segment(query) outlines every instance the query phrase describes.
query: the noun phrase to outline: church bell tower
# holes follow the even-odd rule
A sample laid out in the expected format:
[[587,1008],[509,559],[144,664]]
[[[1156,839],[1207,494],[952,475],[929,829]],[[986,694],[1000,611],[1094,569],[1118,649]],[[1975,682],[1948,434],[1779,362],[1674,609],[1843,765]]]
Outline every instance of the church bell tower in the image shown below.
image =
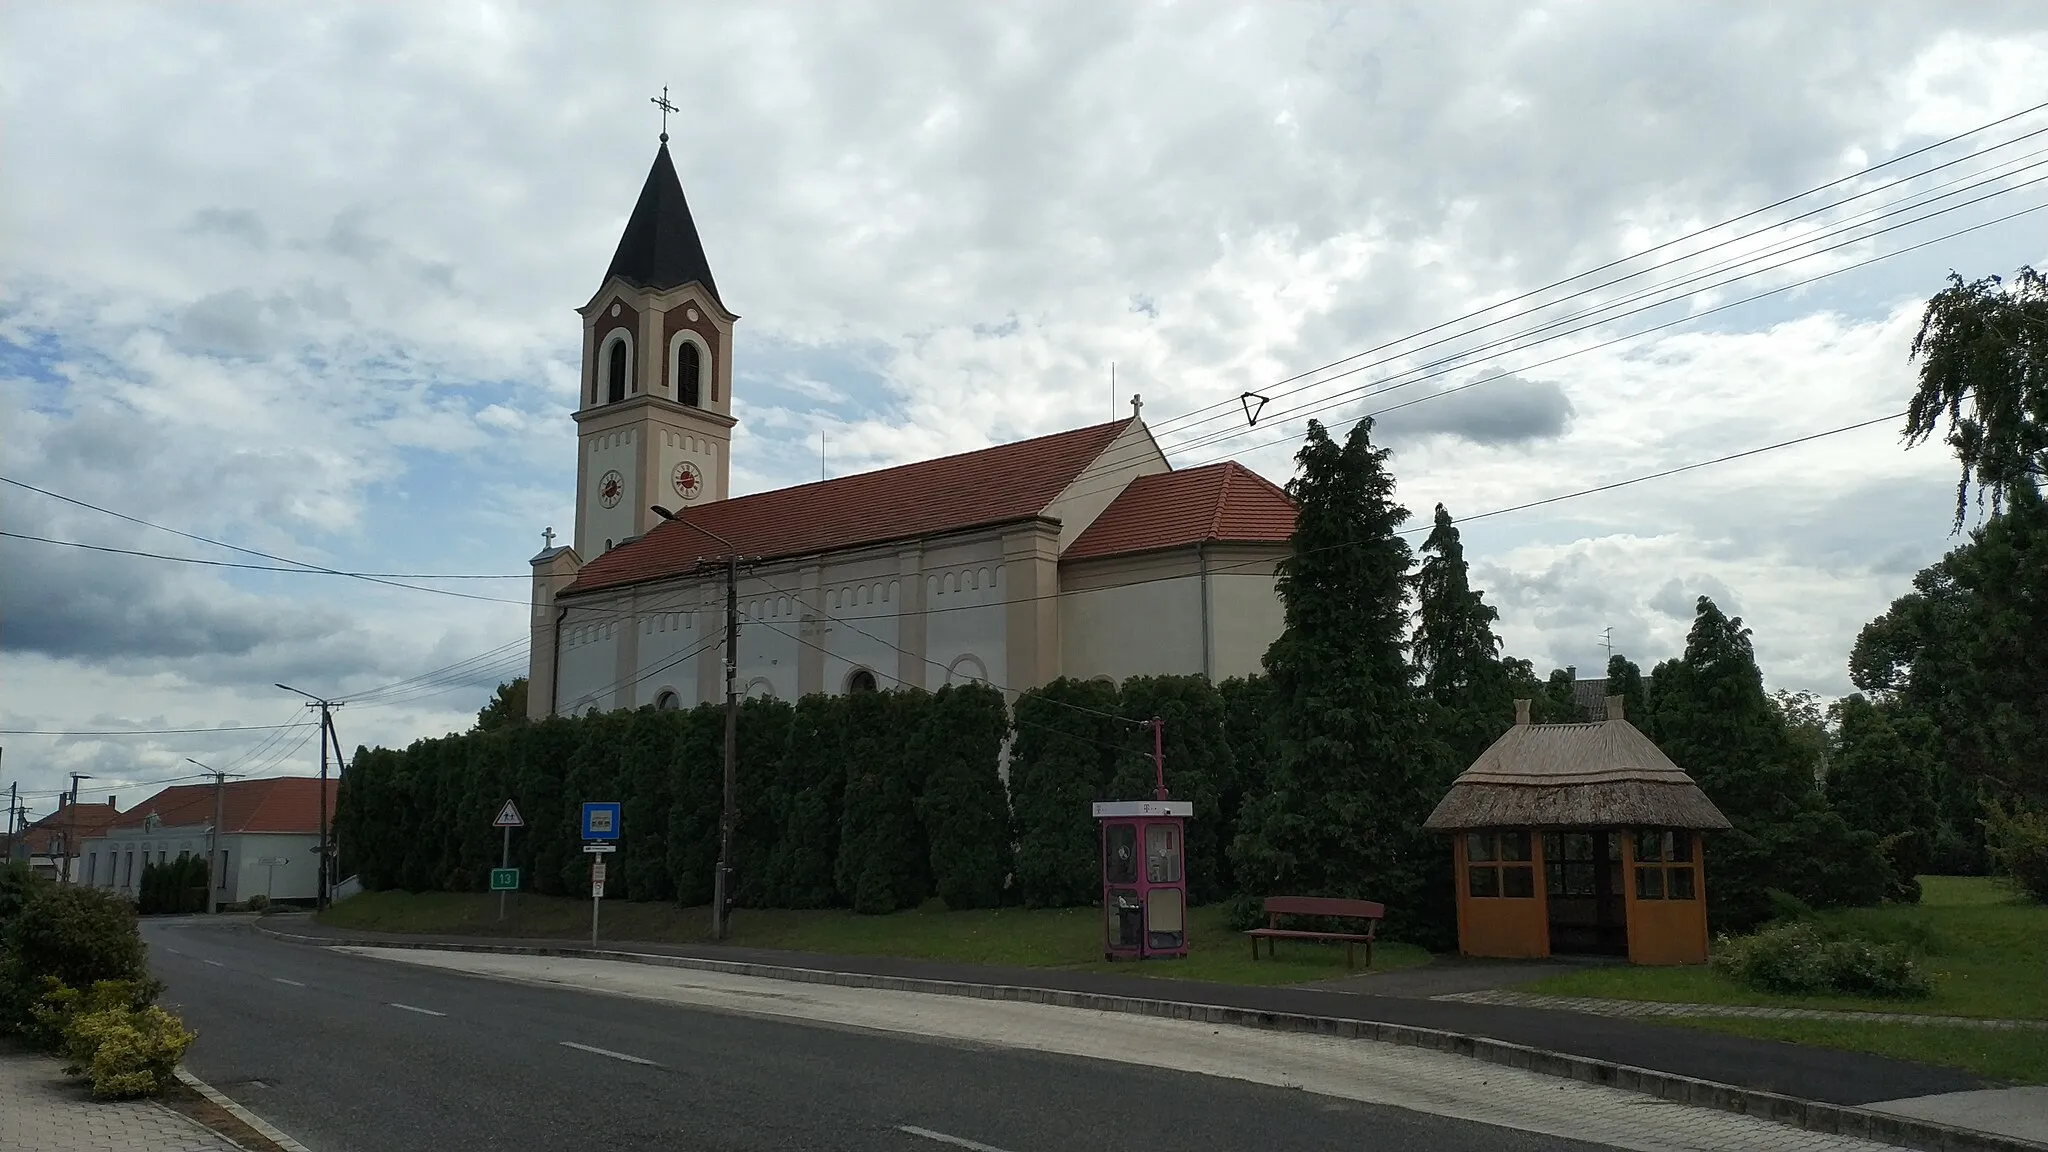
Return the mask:
[[579,445],[574,547],[585,561],[647,531],[660,519],[651,509],[658,504],[674,511],[728,497],[731,435],[731,347],[736,317],[721,302],[663,133],[657,153],[600,288],[580,311],[584,329],[581,394],[576,415]]

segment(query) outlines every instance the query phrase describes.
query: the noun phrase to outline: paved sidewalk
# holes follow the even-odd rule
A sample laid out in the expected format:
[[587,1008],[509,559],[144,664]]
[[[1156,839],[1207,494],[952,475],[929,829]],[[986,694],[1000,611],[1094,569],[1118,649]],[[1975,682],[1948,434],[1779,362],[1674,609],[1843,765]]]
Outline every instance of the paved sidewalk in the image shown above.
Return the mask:
[[[1633,1019],[1505,1005],[1387,996],[1309,987],[1254,987],[1142,975],[1143,965],[1132,963],[1133,975],[867,956],[836,955],[721,945],[680,945],[604,940],[600,949],[882,976],[1049,989],[1402,1025],[1488,1038],[1581,1057],[1843,1106],[1994,1087],[1982,1078],[1963,1071],[1872,1055],[1692,1030],[1680,1032],[1651,1018]],[[227,931],[264,931],[352,944],[507,946],[570,955],[591,951],[588,944],[568,940],[345,931],[314,923],[308,915],[276,915],[249,926],[223,926]]]
[[0,1048],[0,1149],[40,1152],[238,1152],[237,1147],[188,1119],[152,1101],[101,1102],[92,1100],[82,1080],[63,1075],[61,1061],[13,1048]]
[[1618,1018],[1701,1017],[1821,1020],[1959,1027],[1992,1030],[2048,1031],[2048,1021],[1944,1016],[1938,1015],[1734,1005],[1720,1005],[1544,995],[1493,989],[1438,995],[1434,1000],[1575,1012]]

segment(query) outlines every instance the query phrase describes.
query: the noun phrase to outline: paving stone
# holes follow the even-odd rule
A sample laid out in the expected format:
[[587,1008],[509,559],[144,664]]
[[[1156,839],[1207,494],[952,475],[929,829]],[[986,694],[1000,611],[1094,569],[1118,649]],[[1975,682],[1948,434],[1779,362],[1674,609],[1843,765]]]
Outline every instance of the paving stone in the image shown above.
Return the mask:
[[63,1076],[61,1062],[43,1056],[19,1052],[0,1052],[0,1149],[46,1152],[236,1152],[235,1145],[154,1101],[103,1102],[91,1100],[79,1080]]

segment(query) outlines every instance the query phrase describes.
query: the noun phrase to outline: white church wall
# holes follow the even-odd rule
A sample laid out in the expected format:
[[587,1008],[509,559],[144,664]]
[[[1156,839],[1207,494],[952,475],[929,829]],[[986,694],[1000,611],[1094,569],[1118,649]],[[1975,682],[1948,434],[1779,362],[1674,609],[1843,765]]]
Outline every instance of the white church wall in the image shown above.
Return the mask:
[[[794,700],[800,695],[800,675],[802,611],[794,578],[776,577],[771,584],[760,580],[742,581],[740,592],[740,632],[737,669],[737,680],[748,696],[773,695],[777,699]],[[718,625],[723,626],[723,613],[718,613]]]
[[[1120,572],[1113,568],[1088,574],[1097,579],[1061,590],[1061,669],[1066,676],[1085,679],[1104,675],[1119,682],[1134,675],[1194,674],[1203,671],[1200,580],[1198,575],[1168,575]],[[1085,583],[1100,583],[1091,589]]]
[[639,679],[627,701],[629,708],[656,703],[663,691],[674,691],[685,709],[703,701],[699,699],[698,661],[692,652],[707,643],[716,643],[723,620],[722,613],[711,614],[695,608],[695,595],[681,592],[664,592],[653,597],[641,610],[635,674]]
[[569,609],[560,625],[560,644],[557,655],[558,667],[557,709],[561,714],[580,715],[592,707],[604,712],[613,708],[617,674],[617,644],[621,618],[597,605]]
[[[649,502],[679,509],[724,497],[716,491],[719,476],[723,475],[718,464],[719,444],[711,438],[666,428],[658,430],[662,441],[658,448],[656,482],[659,487],[656,496]],[[686,463],[694,469],[693,482],[688,488],[678,486],[679,470]],[[694,491],[694,495],[685,495],[685,490]]]
[[1139,476],[1170,471],[1170,466],[1142,422],[1134,421],[1045,509],[1045,515],[1059,520],[1061,527],[1058,545],[1063,552],[1133,480]]
[[[578,490],[586,500],[584,538],[578,541],[578,551],[588,560],[605,552],[605,540],[617,542],[635,534],[638,510],[651,501],[642,499],[636,465],[636,455],[633,438],[638,432],[633,427],[589,436],[584,445],[583,473]],[[602,481],[606,473],[618,472],[622,493],[616,504],[607,508],[602,501]]]
[[925,626],[926,686],[935,689],[949,682],[978,681],[1001,683],[1007,657],[1007,571],[1000,559],[1000,540],[995,540],[931,552],[925,566]]
[[1212,559],[1211,592],[1211,612],[1213,677],[1219,682],[1230,677],[1261,673],[1263,655],[1285,628],[1284,607],[1275,590],[1275,579],[1268,565],[1254,571],[1215,573],[1213,569],[1224,565]]
[[900,610],[904,600],[901,580],[888,569],[895,562],[892,556],[829,567],[821,576],[822,614],[816,625],[822,636],[822,690],[829,693],[843,692],[854,670],[864,668],[874,672],[878,688],[897,687],[899,660],[898,646],[903,644]]

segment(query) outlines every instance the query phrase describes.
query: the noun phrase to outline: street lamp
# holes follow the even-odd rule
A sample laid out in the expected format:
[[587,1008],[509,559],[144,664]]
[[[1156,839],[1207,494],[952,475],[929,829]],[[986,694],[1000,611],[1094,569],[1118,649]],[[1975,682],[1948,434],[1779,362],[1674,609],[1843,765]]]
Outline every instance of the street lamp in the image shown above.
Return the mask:
[[729,918],[727,912],[731,865],[736,824],[736,740],[737,694],[736,689],[738,618],[737,581],[739,561],[738,547],[719,534],[692,521],[683,519],[665,507],[654,505],[651,510],[666,521],[683,524],[726,547],[726,631],[725,654],[726,704],[725,716],[723,794],[720,828],[720,852],[714,880],[713,939],[725,940],[729,933]]
[[328,905],[329,853],[327,786],[328,772],[328,742],[332,739],[337,765],[341,757],[338,739],[333,730],[331,710],[342,705],[281,683],[275,683],[276,687],[305,697],[309,701],[308,708],[318,707],[321,714],[321,765],[319,781],[319,826],[316,910],[324,910]]

